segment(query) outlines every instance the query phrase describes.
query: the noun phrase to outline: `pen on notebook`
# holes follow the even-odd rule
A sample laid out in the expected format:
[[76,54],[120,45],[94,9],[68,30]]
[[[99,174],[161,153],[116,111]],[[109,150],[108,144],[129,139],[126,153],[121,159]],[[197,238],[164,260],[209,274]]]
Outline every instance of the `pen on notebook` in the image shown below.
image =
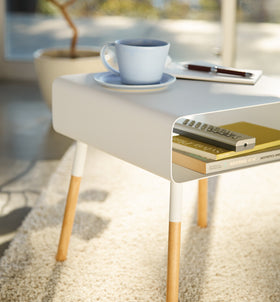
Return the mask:
[[184,67],[190,70],[200,71],[205,72],[210,72],[218,74],[218,73],[222,74],[226,74],[230,75],[239,76],[243,77],[248,78],[252,77],[254,75],[252,73],[243,71],[239,71],[235,69],[226,68],[222,67],[214,66],[201,65],[197,64],[185,64]]

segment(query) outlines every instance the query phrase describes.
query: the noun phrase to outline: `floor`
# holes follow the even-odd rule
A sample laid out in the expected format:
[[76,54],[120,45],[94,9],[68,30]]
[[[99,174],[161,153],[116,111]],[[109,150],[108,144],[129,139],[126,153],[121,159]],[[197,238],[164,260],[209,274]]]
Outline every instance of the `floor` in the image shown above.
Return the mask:
[[43,101],[38,87],[36,83],[28,82],[18,82],[0,81],[0,194],[0,258],[13,238],[17,229],[36,202],[42,190],[48,183],[50,176],[54,171],[59,161],[72,142],[72,141],[54,132],[52,128],[50,111]]

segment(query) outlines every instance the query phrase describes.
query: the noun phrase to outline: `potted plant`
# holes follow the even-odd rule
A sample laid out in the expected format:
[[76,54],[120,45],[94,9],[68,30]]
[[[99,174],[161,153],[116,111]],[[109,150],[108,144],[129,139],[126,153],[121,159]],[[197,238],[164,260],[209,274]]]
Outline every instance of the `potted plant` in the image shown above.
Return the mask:
[[35,68],[38,79],[40,89],[43,97],[47,105],[51,110],[52,96],[52,83],[56,77],[68,74],[88,73],[106,71],[99,57],[99,48],[85,47],[77,49],[78,31],[69,14],[67,8],[77,0],[68,0],[63,3],[59,2],[59,0],[44,0],[50,2],[57,7],[72,30],[73,34],[69,48],[65,49],[58,48],[40,49],[34,53],[34,60]]

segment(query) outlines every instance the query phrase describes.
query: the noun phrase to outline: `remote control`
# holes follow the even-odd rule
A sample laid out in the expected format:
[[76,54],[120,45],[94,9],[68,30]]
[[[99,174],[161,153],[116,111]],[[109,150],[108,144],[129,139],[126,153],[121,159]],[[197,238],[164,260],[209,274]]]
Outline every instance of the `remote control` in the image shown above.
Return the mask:
[[231,131],[224,128],[219,127],[200,122],[193,120],[187,119],[182,123],[175,123],[175,128],[174,126],[173,132],[199,141],[207,143],[224,148],[230,150],[237,151],[241,151],[250,149],[254,147],[256,142],[255,138],[247,135]]

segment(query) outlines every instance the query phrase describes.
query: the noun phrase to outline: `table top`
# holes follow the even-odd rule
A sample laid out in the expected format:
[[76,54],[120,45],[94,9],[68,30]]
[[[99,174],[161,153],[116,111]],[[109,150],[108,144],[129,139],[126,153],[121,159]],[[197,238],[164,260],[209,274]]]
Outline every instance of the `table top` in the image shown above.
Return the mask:
[[106,88],[96,83],[93,74],[62,76],[55,80],[53,87],[53,124],[56,131],[72,138],[92,145],[111,154],[170,180],[179,182],[204,177],[200,174],[172,166],[172,131],[174,123],[180,118],[192,115],[202,115],[214,113],[221,113],[231,111],[240,112],[245,109],[268,106],[275,104],[279,107],[274,107],[279,113],[280,95],[280,86],[279,80],[263,76],[255,85],[233,84],[188,80],[178,80],[172,85],[163,91],[133,92],[121,92]]

